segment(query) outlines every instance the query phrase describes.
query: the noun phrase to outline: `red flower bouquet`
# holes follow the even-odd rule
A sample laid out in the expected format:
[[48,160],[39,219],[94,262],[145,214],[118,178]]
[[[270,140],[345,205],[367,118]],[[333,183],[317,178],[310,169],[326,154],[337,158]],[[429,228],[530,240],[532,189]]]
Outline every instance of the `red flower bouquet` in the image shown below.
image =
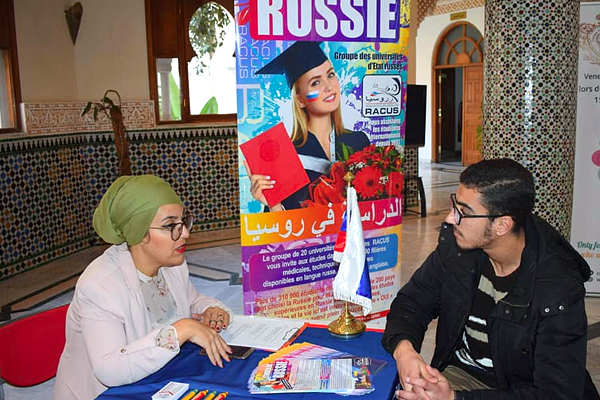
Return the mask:
[[402,155],[393,144],[382,147],[371,145],[362,150],[352,153],[345,162],[339,161],[333,164],[331,171],[328,176],[323,176],[309,186],[309,192],[310,198],[304,202],[303,206],[324,205],[331,203],[340,203],[345,201],[345,191],[346,183],[342,178],[348,170],[354,174],[354,179],[352,183],[356,190],[360,200],[376,200],[384,198],[401,196],[403,186]]

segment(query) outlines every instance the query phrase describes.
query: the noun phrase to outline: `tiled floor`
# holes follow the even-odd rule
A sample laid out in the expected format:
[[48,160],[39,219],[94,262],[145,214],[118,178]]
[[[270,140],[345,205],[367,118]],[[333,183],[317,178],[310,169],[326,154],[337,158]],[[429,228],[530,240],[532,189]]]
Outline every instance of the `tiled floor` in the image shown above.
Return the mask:
[[[456,165],[421,164],[420,169],[425,189],[428,215],[426,219],[414,214],[406,214],[403,222],[402,265],[401,282],[405,283],[436,245],[439,226],[449,209],[449,194],[455,191],[458,184],[458,177],[462,168]],[[235,313],[242,314],[242,285],[230,285],[228,280],[210,280],[192,277],[192,281],[200,292],[217,298],[230,305]],[[208,266],[211,270],[231,271],[232,264],[239,263],[239,246],[229,245],[221,248],[204,249],[195,251],[193,257],[199,265]],[[53,380],[45,383],[32,388],[15,388],[4,384],[7,400],[27,400],[34,398],[41,400],[52,399]],[[600,336],[588,342],[588,367],[598,387],[600,387]],[[590,324],[600,322],[600,298],[587,298],[587,311]],[[429,360],[433,352],[435,331],[436,325],[434,321],[427,333],[423,347],[424,357]],[[37,308],[36,310],[46,309],[67,303],[73,298],[71,291]],[[11,285],[10,293],[18,299],[19,290],[23,290],[20,283]],[[383,327],[385,321],[382,319],[370,322],[370,325]],[[8,294],[0,284],[0,300]],[[39,270],[38,280],[44,280],[45,271]],[[11,316],[15,318],[26,313],[16,313]]]

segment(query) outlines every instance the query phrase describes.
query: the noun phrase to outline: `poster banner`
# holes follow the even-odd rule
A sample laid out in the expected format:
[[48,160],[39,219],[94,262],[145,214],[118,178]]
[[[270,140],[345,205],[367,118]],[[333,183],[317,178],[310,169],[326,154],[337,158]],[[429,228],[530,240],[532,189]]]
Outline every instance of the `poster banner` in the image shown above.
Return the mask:
[[[240,196],[240,211],[244,313],[272,317],[315,319],[331,319],[338,316],[345,303],[333,300],[332,283],[337,271],[333,258],[333,250],[345,209],[345,173],[354,173],[353,185],[358,193],[373,299],[373,309],[365,320],[385,315],[400,285],[400,252],[402,213],[403,158],[409,12],[409,0],[350,2],[250,0],[236,4],[237,42],[236,46]],[[355,315],[361,314],[359,306],[350,306]]]
[[586,283],[587,294],[600,295],[600,214],[598,210],[598,204],[600,197],[600,44],[600,3],[581,3],[579,38],[579,59],[576,138],[575,171],[571,236],[571,243],[580,253],[590,265],[593,273],[590,281]]

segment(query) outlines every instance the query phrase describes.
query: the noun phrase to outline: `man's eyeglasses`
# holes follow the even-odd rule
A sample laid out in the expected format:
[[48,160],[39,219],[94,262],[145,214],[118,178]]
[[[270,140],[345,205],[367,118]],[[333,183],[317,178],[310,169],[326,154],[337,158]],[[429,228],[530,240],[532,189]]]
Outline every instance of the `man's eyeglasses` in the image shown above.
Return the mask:
[[149,229],[157,229],[171,232],[171,237],[173,241],[177,241],[181,237],[183,230],[184,225],[188,231],[191,231],[193,224],[194,217],[190,214],[185,214],[180,222],[174,223],[169,224],[162,227],[149,227]]
[[456,199],[456,194],[451,194],[450,197],[451,197],[452,207],[456,223],[456,225],[460,225],[461,220],[464,218],[489,218],[491,219],[501,217],[505,215],[477,215],[469,214],[465,215],[458,209]]

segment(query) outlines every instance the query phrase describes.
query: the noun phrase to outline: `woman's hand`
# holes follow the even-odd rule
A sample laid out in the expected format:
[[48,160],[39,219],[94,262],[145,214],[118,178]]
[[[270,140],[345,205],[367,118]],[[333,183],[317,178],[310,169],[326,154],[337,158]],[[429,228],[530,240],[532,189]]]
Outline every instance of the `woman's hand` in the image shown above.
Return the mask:
[[192,314],[192,318],[201,322],[207,325],[211,328],[218,332],[227,329],[230,321],[229,313],[225,310],[219,307],[209,307],[201,314]]
[[216,331],[203,323],[191,318],[182,318],[171,325],[176,329],[180,346],[187,341],[197,344],[205,349],[211,363],[223,368],[223,358],[229,363],[230,359],[229,354],[231,354],[232,350]]
[[[243,164],[245,168],[251,182],[251,194],[254,199],[258,201],[267,206],[268,204],[264,195],[263,191],[268,189],[272,189],[276,183],[273,179],[272,181],[269,176],[257,174],[252,174],[249,166],[245,159],[243,160]],[[283,211],[283,206],[279,203],[270,208],[271,211]]]

